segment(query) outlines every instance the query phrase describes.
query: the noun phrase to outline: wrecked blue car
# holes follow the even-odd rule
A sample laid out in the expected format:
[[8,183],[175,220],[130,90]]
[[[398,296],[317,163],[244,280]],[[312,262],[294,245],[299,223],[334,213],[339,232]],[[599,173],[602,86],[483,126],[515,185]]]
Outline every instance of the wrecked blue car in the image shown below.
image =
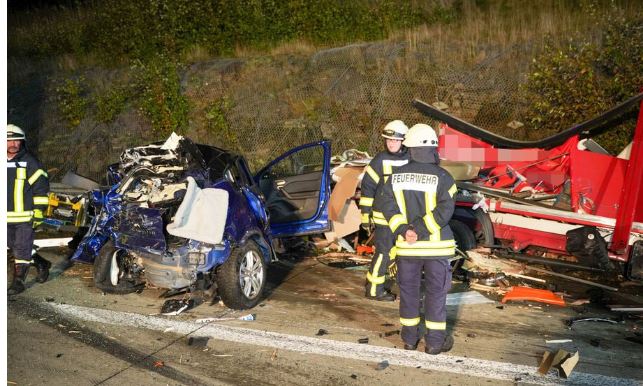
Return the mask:
[[73,262],[94,263],[94,282],[96,287],[108,293],[128,293],[150,285],[174,291],[203,289],[218,294],[225,304],[232,309],[252,308],[260,300],[266,283],[267,265],[276,259],[274,244],[277,238],[323,232],[329,229],[328,204],[330,193],[330,142],[321,141],[301,146],[286,152],[253,176],[244,157],[216,147],[197,144],[186,138],[173,134],[167,141],[124,150],[118,163],[109,167],[108,178],[113,185],[107,190],[93,192],[93,205],[96,214],[87,233],[72,256]]

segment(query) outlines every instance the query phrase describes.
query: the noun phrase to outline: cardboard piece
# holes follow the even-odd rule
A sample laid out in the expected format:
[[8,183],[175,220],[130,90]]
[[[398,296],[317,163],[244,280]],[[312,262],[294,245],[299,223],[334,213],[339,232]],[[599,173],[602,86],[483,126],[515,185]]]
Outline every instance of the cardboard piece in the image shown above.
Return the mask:
[[545,376],[551,368],[557,369],[559,377],[567,378],[570,376],[573,369],[577,364],[580,356],[578,351],[572,354],[562,349],[553,354],[547,350],[543,355],[543,358],[537,372]]
[[334,174],[334,177],[339,179],[339,180],[334,187],[329,202],[329,218],[334,221],[339,221],[344,222],[340,216],[347,200],[354,196],[359,182],[359,175],[363,173],[363,168],[342,167],[337,169]]
[[361,223],[360,211],[354,201],[351,200],[346,202],[342,211],[343,215],[340,216],[341,220],[331,222],[334,229],[330,232],[325,232],[324,234],[327,240],[333,241],[339,238],[341,238],[354,232],[358,231]]

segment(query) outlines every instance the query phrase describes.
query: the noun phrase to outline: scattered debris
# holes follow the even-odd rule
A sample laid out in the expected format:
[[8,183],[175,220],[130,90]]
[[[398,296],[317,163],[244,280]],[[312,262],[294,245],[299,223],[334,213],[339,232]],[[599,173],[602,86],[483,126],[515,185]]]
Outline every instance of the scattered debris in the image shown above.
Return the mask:
[[252,321],[256,320],[256,314],[247,314],[249,315],[245,315],[238,318],[239,320],[248,321]]
[[51,297],[46,297],[45,300],[47,302],[54,302],[55,300],[55,298]]
[[279,350],[275,349],[272,354],[271,356],[271,360],[273,360],[274,361],[277,357],[277,353],[278,351]]
[[467,291],[469,292],[449,293],[447,296],[446,305],[449,306],[469,304],[475,304],[494,303],[494,301],[487,298],[475,291]]
[[319,329],[317,333],[316,332],[316,336],[320,336],[327,335],[328,333],[328,331],[324,329]]
[[369,340],[369,338],[367,337],[363,338],[359,338],[358,340],[358,343],[363,344],[368,344]]
[[556,344],[569,343],[574,341],[571,339],[556,339],[554,340],[546,340],[545,343],[548,344]]
[[476,338],[477,336],[477,334],[472,332],[468,333],[467,332],[467,337],[472,338]]
[[568,378],[574,368],[579,360],[579,351],[572,354],[562,349],[553,354],[547,350],[543,355],[543,358],[537,372],[543,375],[546,375],[552,367],[557,370],[560,377]]
[[554,276],[589,285],[608,290],[613,291],[618,291],[618,288],[612,287],[605,285],[582,279],[567,275],[562,274],[548,270],[538,268],[529,266],[525,266],[525,269],[534,271]]
[[357,375],[353,374],[352,373],[350,377],[353,379],[357,379]]
[[174,299],[170,299],[165,301],[161,309],[161,314],[168,316],[174,316],[179,314],[193,307],[194,305],[194,299],[180,299],[182,300]]
[[75,330],[71,330],[67,332],[70,334],[80,334],[81,332],[82,331]]
[[60,353],[56,355],[56,358],[59,358],[63,356],[65,354],[62,353]]
[[400,330],[393,330],[391,331],[387,331],[378,335],[381,337],[388,337],[394,335],[398,335],[400,334]]
[[617,324],[618,322],[616,320],[608,318],[592,317],[576,317],[578,318],[573,318],[565,320],[564,323],[571,329],[575,323],[584,322],[590,321],[593,322],[604,322],[613,324]]
[[629,312],[636,313],[643,312],[643,307],[639,306],[635,306],[617,305],[608,305],[608,307],[611,311],[622,312]]
[[565,306],[565,300],[556,295],[551,291],[526,287],[514,286],[503,298],[500,302],[505,303],[511,300],[525,300],[541,302],[554,305]]
[[209,337],[198,336],[194,337],[189,337],[188,340],[187,345],[192,346],[200,348],[207,347],[208,341],[209,341]]
[[389,363],[388,360],[384,360],[384,361],[378,363],[375,369],[379,371],[382,370],[387,369],[385,368],[389,367]]
[[159,368],[164,367],[164,362],[159,360],[153,363],[153,365],[155,368]]

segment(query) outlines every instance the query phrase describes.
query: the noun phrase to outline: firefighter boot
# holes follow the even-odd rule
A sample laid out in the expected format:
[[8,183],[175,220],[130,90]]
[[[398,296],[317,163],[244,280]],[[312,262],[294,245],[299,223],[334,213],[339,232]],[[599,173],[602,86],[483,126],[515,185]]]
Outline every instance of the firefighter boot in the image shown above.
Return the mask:
[[442,352],[446,352],[450,351],[453,346],[454,342],[453,336],[447,335],[445,338],[444,342],[441,347],[431,347],[427,346],[425,349],[426,354],[435,355],[439,354]]
[[37,270],[37,274],[36,281],[40,283],[43,283],[47,281],[49,274],[49,270],[52,264],[37,253],[33,255],[33,257],[35,266]]
[[14,275],[12,283],[8,291],[8,295],[15,295],[20,293],[25,290],[25,283],[29,268],[29,264],[14,264]]

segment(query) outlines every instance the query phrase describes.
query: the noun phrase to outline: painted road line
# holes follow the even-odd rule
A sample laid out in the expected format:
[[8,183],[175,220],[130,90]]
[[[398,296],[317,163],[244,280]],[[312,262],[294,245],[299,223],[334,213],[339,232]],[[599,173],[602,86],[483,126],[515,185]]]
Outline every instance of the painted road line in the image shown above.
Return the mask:
[[198,330],[198,335],[232,342],[255,345],[311,354],[359,360],[378,363],[386,360],[392,365],[426,369],[448,373],[464,374],[475,377],[513,381],[520,379],[520,382],[538,385],[609,385],[613,386],[628,385],[641,385],[641,380],[578,372],[573,372],[568,380],[561,379],[551,373],[546,376],[540,376],[536,371],[536,367],[450,355],[430,356],[422,352],[345,342],[236,327],[213,324],[205,325],[193,322],[178,321],[159,317],[63,304],[43,303],[62,314],[82,320],[120,326],[129,326],[164,332],[169,329],[174,333],[187,335]]

